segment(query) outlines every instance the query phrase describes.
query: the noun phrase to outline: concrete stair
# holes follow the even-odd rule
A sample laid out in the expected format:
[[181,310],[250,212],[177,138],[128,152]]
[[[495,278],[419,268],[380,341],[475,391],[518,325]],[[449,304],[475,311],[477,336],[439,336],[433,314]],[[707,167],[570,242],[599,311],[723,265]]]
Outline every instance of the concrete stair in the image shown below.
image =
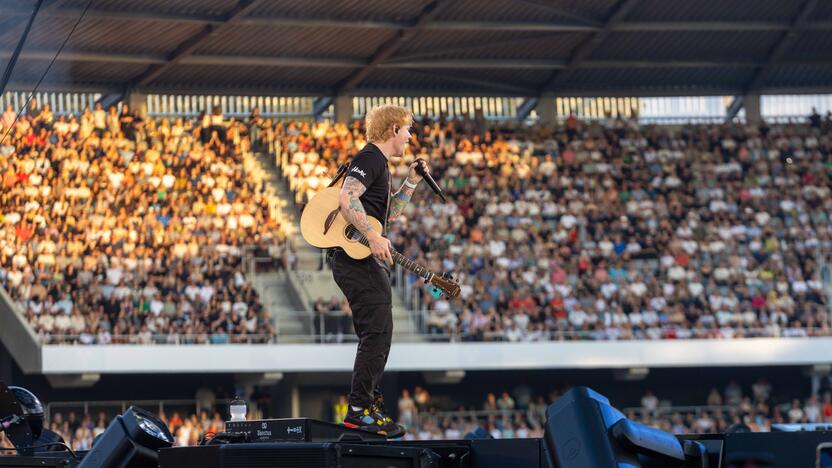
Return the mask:
[[264,306],[273,314],[279,335],[294,336],[309,334],[310,324],[309,314],[300,298],[285,273],[267,272],[269,273],[259,273],[252,276],[252,283],[259,295]]

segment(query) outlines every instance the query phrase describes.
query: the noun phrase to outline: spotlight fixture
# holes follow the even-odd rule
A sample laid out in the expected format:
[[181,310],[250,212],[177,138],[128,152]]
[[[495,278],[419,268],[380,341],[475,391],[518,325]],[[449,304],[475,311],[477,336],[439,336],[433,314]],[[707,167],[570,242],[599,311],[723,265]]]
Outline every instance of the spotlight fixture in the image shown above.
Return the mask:
[[174,439],[166,425],[154,415],[140,408],[130,406],[122,415],[116,417],[82,461],[77,468],[156,468],[158,464],[158,450],[162,448],[171,447]]
[[0,431],[5,431],[9,439],[21,455],[31,456],[37,453],[52,451],[67,450],[71,452],[59,434],[44,428],[44,415],[43,406],[39,399],[30,391],[24,388],[15,386],[7,386],[0,381]]

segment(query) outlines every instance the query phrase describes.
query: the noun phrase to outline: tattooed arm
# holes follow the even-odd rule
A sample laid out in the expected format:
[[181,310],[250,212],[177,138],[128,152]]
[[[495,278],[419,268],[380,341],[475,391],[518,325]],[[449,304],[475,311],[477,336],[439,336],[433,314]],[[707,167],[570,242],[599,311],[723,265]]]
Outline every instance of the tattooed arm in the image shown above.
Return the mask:
[[351,176],[347,176],[342,186],[339,199],[341,212],[347,220],[369,239],[372,235],[372,229],[365,210],[360,200],[360,196],[366,191],[366,187],[357,179]]
[[393,266],[393,260],[391,252],[391,244],[389,240],[381,235],[379,232],[373,231],[368,219],[366,212],[359,198],[366,191],[366,187],[357,179],[353,177],[347,176],[341,189],[339,200],[341,212],[347,220],[361,232],[367,239],[372,253],[375,257],[386,262],[389,266]]
[[[388,221],[392,220],[399,215],[410,200],[416,188],[412,188],[403,183],[401,187],[393,196],[390,206]],[[409,181],[413,184],[417,184],[419,182]]]

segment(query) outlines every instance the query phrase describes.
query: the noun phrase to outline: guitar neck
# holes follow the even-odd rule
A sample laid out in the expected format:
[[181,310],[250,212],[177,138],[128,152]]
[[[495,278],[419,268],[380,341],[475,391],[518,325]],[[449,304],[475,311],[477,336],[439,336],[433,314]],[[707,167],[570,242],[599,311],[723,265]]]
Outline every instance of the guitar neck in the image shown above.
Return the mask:
[[[432,272],[425,267],[409,259],[391,247],[391,254],[395,262],[410,271],[429,282],[433,279],[434,275]],[[369,242],[365,236],[352,226],[351,225],[347,232],[364,245],[370,247]]]
[[425,267],[409,259],[394,249],[391,249],[391,253],[394,260],[400,265],[406,269],[425,279],[426,281],[430,282],[434,275],[434,274]]

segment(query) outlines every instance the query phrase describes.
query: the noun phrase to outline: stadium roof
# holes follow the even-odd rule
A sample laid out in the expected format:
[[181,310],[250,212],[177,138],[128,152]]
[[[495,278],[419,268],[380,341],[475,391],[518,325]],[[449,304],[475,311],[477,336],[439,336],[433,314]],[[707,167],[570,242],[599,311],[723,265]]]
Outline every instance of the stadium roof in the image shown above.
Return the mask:
[[[814,0],[345,0],[94,0],[41,86],[53,89],[171,92],[307,95],[409,95],[434,94],[539,96],[548,91],[561,95],[739,95],[749,93],[793,93],[822,92],[832,90],[832,2]],[[36,83],[90,0],[45,0],[12,76],[12,88],[25,89]],[[0,0],[0,63],[7,63],[37,0]]]

